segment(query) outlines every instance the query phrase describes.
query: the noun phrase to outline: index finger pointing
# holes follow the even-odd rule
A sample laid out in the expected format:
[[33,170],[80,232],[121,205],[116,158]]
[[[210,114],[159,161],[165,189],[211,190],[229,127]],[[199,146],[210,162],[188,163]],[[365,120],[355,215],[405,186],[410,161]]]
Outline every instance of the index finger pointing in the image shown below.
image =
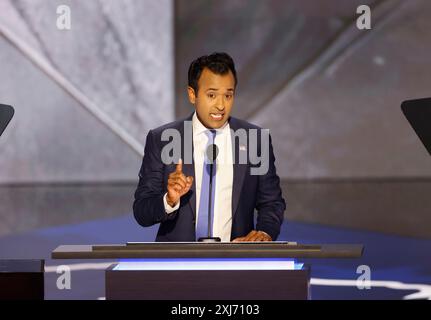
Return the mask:
[[176,166],[176,172],[178,173],[182,173],[182,159],[179,159],[179,161],[177,165]]

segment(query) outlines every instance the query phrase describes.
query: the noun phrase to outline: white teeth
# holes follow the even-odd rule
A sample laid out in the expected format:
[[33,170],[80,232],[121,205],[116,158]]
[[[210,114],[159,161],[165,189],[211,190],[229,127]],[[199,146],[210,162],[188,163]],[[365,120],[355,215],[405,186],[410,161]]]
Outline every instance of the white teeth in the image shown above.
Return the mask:
[[218,120],[222,119],[223,115],[221,114],[210,114],[213,119]]

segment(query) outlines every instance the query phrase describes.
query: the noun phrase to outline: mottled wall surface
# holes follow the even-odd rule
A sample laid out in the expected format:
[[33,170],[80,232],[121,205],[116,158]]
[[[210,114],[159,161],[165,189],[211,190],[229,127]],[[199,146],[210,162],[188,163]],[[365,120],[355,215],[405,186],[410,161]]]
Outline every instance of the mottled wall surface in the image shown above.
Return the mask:
[[[238,91],[233,114],[269,129],[273,138],[280,177],[299,179],[344,178],[431,177],[431,163],[427,153],[401,113],[400,104],[405,99],[431,96],[431,66],[430,62],[431,42],[429,37],[431,2],[424,0],[399,1],[395,0],[377,1],[350,0],[346,1],[327,0],[315,1],[278,0],[266,1],[197,1],[184,0],[176,2],[176,21],[177,113],[182,116],[192,111],[186,97],[187,69],[191,61],[198,56],[216,51],[226,51],[232,55],[237,64],[239,79]],[[372,9],[372,30],[357,30],[356,25],[356,9],[361,4],[369,4]]]
[[[430,43],[429,38],[431,3],[427,0],[264,0],[63,0],[0,0],[0,103],[13,104],[17,113],[0,140],[0,184],[35,183],[36,187],[28,186],[0,187],[0,235],[46,226],[112,216],[130,211],[145,136],[148,130],[193,111],[186,98],[187,69],[190,62],[199,55],[217,51],[227,51],[234,57],[240,74],[234,114],[271,130],[283,192],[288,204],[286,219],[387,232],[411,236],[431,237],[431,218],[428,213],[431,170],[430,158],[401,113],[399,104],[405,99],[431,96]],[[360,3],[372,6],[372,31],[359,31],[356,27],[356,8]],[[72,18],[72,30],[61,31],[56,28],[57,8],[61,4],[70,5]],[[85,183],[101,182],[111,184],[126,180],[124,185],[91,186]],[[48,181],[65,185],[37,186]],[[77,182],[85,185],[69,185]]]
[[[148,130],[174,119],[173,21],[173,6],[171,0],[154,1],[106,0],[83,1],[31,0],[1,0],[0,5],[0,67],[2,79],[0,89],[0,102],[13,105],[17,113],[0,141],[0,183],[41,182],[90,182],[135,181],[140,165],[142,150]],[[63,4],[69,5],[71,14],[71,30],[58,30],[57,25],[57,7]]]
[[[317,178],[422,177],[431,177],[431,159],[399,109],[401,102],[407,99],[427,97],[431,95],[431,61],[429,55],[431,44],[428,30],[431,26],[429,15],[431,11],[431,1],[406,1],[395,7],[387,8],[380,14],[378,7],[374,18],[381,17],[382,21],[376,20],[374,30],[358,39],[352,39],[352,43],[340,50],[329,59],[316,62],[308,77],[290,86],[289,84],[275,95],[251,120],[259,123],[264,127],[273,128],[275,139],[284,142],[279,144],[278,153],[284,163],[280,171],[283,176],[298,178],[306,177]],[[271,116],[275,114],[282,114],[283,118]],[[331,48],[339,44],[334,43]]]
[[[233,114],[270,130],[273,140],[278,173],[282,177],[283,194],[287,201],[286,220],[293,220],[431,238],[431,226],[429,192],[431,185],[431,159],[400,110],[402,100],[431,96],[431,43],[429,33],[431,26],[431,2],[427,0],[325,0],[311,1],[289,0],[250,1],[232,0],[211,1],[181,0],[175,2],[176,70],[176,113],[183,117],[193,111],[186,98],[187,69],[191,61],[198,56],[216,51],[225,51],[231,54],[236,62],[239,82]],[[360,30],[356,29],[357,7],[363,4],[371,5],[372,30]]]

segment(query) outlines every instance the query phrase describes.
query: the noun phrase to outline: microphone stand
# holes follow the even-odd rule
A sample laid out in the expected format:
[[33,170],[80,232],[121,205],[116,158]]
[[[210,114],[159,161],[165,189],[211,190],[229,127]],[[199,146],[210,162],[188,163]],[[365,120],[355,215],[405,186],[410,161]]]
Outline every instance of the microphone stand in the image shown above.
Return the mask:
[[207,155],[211,155],[211,157],[208,157],[210,161],[210,166],[209,187],[209,191],[208,212],[208,232],[207,237],[202,237],[198,239],[198,242],[221,242],[221,239],[218,237],[212,237],[211,234],[212,227],[211,218],[212,217],[211,212],[212,203],[213,199],[212,200],[213,180],[213,167],[216,161],[217,156],[218,152],[217,147],[214,143],[208,147],[207,151]]

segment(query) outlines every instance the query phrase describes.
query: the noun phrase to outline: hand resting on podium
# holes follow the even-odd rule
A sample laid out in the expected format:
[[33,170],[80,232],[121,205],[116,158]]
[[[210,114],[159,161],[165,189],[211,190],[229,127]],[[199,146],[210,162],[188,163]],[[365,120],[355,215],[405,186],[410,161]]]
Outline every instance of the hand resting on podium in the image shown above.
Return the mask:
[[231,241],[234,242],[259,242],[263,241],[267,242],[268,241],[272,241],[272,238],[266,233],[262,231],[252,230],[251,232],[244,237],[239,237]]

